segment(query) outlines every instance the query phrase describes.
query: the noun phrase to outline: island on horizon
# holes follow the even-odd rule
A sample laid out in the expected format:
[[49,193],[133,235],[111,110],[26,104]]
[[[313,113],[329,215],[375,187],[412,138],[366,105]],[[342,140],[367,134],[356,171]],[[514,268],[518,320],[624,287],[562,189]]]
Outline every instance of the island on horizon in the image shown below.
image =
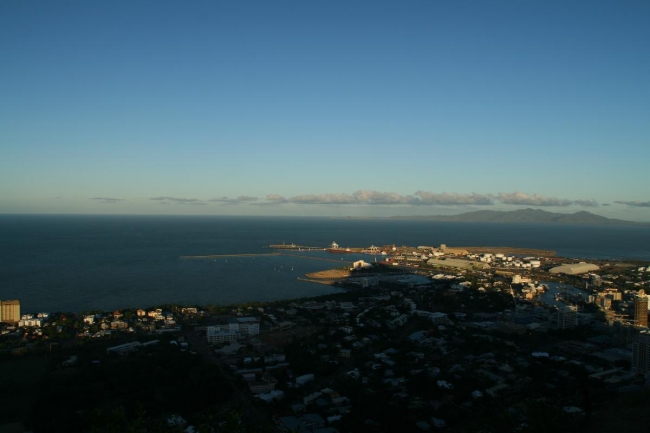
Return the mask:
[[343,219],[354,219],[415,220],[449,222],[488,223],[530,223],[553,224],[574,224],[597,225],[617,225],[650,226],[650,222],[640,222],[609,218],[605,217],[585,211],[580,211],[573,213],[560,213],[550,212],[539,209],[526,208],[512,211],[504,211],[484,210],[474,211],[453,215],[421,215],[401,216],[379,217],[352,217],[354,216],[343,217]]

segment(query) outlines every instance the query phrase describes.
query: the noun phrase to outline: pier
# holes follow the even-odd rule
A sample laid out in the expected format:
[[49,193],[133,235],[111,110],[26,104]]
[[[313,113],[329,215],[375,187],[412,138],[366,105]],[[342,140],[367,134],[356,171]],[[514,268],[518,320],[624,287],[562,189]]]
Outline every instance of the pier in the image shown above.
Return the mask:
[[291,250],[314,251],[320,251],[325,249],[322,247],[309,246],[305,246],[293,244],[272,244],[267,247],[272,249]]

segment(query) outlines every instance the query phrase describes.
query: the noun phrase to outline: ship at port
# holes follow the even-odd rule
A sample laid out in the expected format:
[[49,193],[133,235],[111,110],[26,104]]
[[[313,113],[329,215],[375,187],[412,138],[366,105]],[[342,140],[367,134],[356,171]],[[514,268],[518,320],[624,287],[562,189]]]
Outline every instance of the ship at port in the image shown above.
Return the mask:
[[341,248],[336,242],[332,242],[332,243],[329,248],[324,249],[331,253],[352,253],[351,249],[349,248]]

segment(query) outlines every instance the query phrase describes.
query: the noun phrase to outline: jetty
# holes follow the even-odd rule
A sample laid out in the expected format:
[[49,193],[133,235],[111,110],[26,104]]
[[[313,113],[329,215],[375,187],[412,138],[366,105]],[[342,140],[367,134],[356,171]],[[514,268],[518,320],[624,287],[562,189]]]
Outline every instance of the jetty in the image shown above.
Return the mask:
[[290,250],[313,251],[320,251],[325,249],[322,247],[311,246],[307,246],[292,244],[272,244],[267,247],[273,249],[286,250]]

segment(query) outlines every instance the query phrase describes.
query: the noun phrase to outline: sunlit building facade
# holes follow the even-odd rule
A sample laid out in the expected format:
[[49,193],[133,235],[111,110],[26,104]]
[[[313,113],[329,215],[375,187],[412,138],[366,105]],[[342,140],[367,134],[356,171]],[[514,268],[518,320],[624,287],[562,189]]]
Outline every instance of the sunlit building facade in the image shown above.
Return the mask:
[[2,300],[0,303],[0,321],[5,322],[12,323],[19,322],[21,318],[20,309],[20,300]]

